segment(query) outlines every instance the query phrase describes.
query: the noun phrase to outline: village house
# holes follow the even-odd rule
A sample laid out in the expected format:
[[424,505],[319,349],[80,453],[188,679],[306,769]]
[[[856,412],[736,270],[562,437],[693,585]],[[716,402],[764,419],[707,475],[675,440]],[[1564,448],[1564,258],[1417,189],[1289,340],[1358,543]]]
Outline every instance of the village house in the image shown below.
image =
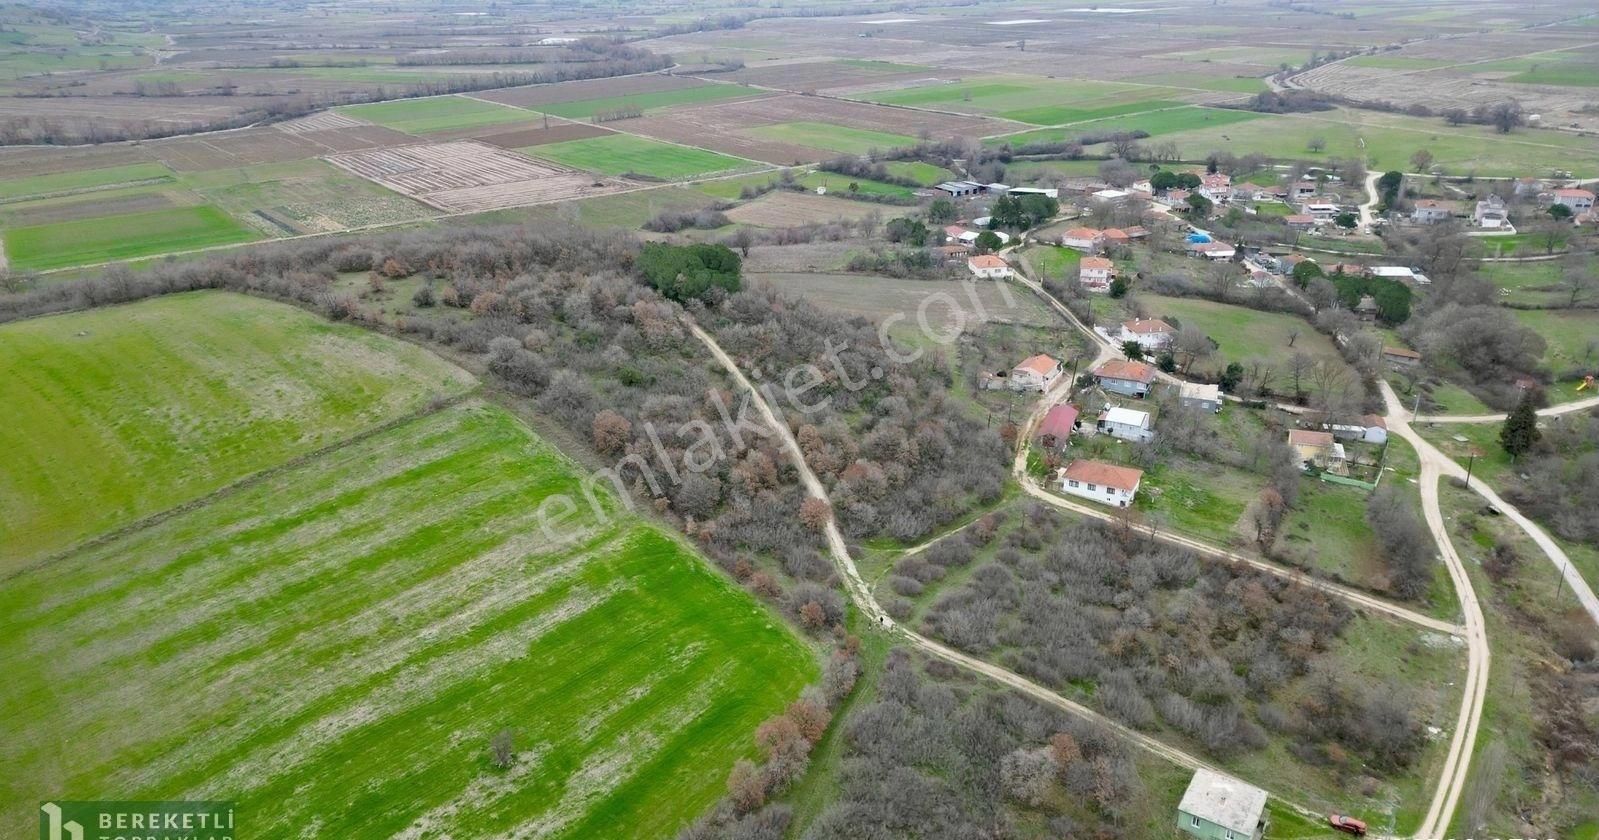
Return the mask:
[[1453,217],[1453,212],[1449,205],[1442,201],[1431,199],[1420,199],[1415,201],[1410,217],[1412,221],[1422,224],[1432,224],[1446,221]]
[[967,261],[968,269],[975,277],[989,279],[1000,279],[1012,276],[1014,272],[1003,258],[990,254],[971,256]]
[[963,238],[970,232],[967,229],[959,225],[948,225],[943,230],[947,243],[959,243],[971,244]]
[[1131,341],[1136,342],[1147,351],[1157,351],[1167,346],[1174,339],[1176,332],[1175,328],[1160,319],[1133,319],[1122,323],[1120,331],[1120,340],[1124,342]]
[[1142,470],[1097,461],[1080,459],[1059,470],[1057,474],[1062,492],[1117,507],[1125,507],[1133,501],[1141,484]]
[[1098,292],[1107,292],[1111,281],[1114,275],[1114,265],[1111,260],[1103,257],[1091,256],[1082,258],[1079,264],[1079,280],[1082,285],[1091,291]]
[[1012,196],[1023,195],[1041,195],[1053,199],[1059,199],[1059,190],[1056,188],[1013,187],[1008,190],[1008,194]]
[[1032,391],[1045,392],[1058,380],[1062,373],[1062,362],[1047,355],[1039,354],[1028,358],[1011,370],[1008,383],[1011,390],[1020,391]]
[[1300,205],[1300,214],[1311,216],[1313,220],[1323,222],[1333,221],[1343,210],[1338,204],[1326,203],[1307,202]]
[[1476,202],[1473,214],[1473,221],[1479,228],[1488,229],[1500,229],[1508,226],[1508,216],[1504,202],[1496,195],[1489,195],[1486,199]]
[[1164,201],[1168,204],[1175,207],[1180,207],[1186,205],[1191,193],[1188,189],[1170,189],[1164,195]]
[[948,196],[958,198],[976,195],[984,190],[983,185],[968,181],[953,181],[937,184],[934,189],[944,193]]
[[1198,188],[1198,192],[1215,204],[1221,204],[1230,200],[1234,193],[1230,176],[1223,173],[1210,173],[1201,177],[1201,184]]
[[1036,432],[1036,438],[1043,446],[1059,449],[1064,448],[1077,427],[1079,411],[1076,407],[1068,404],[1060,404],[1051,408],[1045,415]]
[[1106,362],[1093,370],[1092,374],[1098,384],[1107,391],[1127,396],[1146,397],[1155,378],[1155,369],[1151,366],[1143,363],[1123,360],[1112,360]]
[[1373,444],[1384,444],[1387,440],[1387,429],[1385,420],[1380,415],[1366,414],[1356,423],[1322,423],[1323,429],[1329,431],[1335,438]]
[[1379,308],[1372,295],[1362,295],[1359,299],[1354,309],[1355,314],[1363,321],[1369,322],[1374,321],[1378,313]]
[[1411,349],[1398,347],[1384,347],[1382,354],[1383,361],[1391,367],[1398,368],[1413,367],[1421,363],[1421,354]]
[[1553,190],[1553,203],[1564,205],[1572,210],[1573,215],[1584,213],[1593,209],[1595,205],[1595,193],[1586,189],[1570,188]]
[[1374,277],[1419,285],[1430,285],[1431,279],[1407,266],[1386,266],[1367,266],[1362,269],[1364,273]]
[[1111,188],[1095,191],[1091,196],[1094,201],[1101,203],[1114,205],[1122,203],[1131,195],[1129,191]]
[[1317,220],[1314,216],[1307,214],[1291,214],[1284,217],[1285,224],[1291,229],[1301,231],[1309,230],[1315,227]]
[[1179,404],[1180,408],[1201,410],[1210,413],[1219,413],[1222,409],[1224,401],[1221,394],[1219,385],[1213,384],[1182,382],[1179,387]]
[[1104,240],[1104,246],[1109,247],[1120,245],[1125,245],[1129,243],[1131,237],[1124,230],[1116,228],[1107,228],[1101,232]]
[[1178,829],[1199,840],[1259,840],[1264,835],[1267,795],[1264,790],[1207,769],[1198,769],[1178,806]]
[[1191,242],[1187,243],[1187,249],[1192,255],[1205,257],[1214,261],[1223,261],[1232,259],[1236,254],[1236,248],[1228,243],[1213,241],[1205,242]]
[[1332,433],[1323,431],[1295,429],[1289,431],[1288,442],[1295,452],[1296,461],[1306,470],[1313,467],[1317,469],[1336,472],[1341,469],[1345,459],[1345,455],[1342,445],[1336,442]]
[[1147,412],[1121,407],[1112,407],[1103,413],[1096,424],[1096,429],[1100,432],[1122,440],[1140,443],[1150,442],[1154,437],[1151,415]]
[[1103,232],[1099,230],[1085,227],[1067,229],[1061,236],[1061,246],[1088,253],[1096,253],[1104,246],[1105,240]]
[[937,246],[934,250],[938,255],[941,264],[948,265],[957,263],[972,255],[973,246],[958,241],[952,244]]

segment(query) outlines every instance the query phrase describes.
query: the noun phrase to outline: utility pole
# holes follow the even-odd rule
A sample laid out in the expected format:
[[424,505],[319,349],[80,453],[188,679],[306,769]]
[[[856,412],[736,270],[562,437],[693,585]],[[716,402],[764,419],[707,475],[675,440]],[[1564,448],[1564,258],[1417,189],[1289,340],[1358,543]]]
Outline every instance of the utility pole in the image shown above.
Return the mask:
[[1475,451],[1469,452],[1468,463],[1468,467],[1465,479],[1465,485],[1469,490],[1469,485],[1472,473],[1472,468],[1474,464]]

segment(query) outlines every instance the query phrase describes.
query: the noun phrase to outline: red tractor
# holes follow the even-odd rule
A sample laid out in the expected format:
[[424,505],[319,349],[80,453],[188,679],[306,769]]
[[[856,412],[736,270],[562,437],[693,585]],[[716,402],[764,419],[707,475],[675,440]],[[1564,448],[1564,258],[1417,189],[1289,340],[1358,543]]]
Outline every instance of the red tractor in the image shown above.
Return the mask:
[[1328,816],[1328,821],[1332,828],[1358,837],[1364,836],[1368,833],[1366,823],[1356,818],[1344,815],[1333,814]]

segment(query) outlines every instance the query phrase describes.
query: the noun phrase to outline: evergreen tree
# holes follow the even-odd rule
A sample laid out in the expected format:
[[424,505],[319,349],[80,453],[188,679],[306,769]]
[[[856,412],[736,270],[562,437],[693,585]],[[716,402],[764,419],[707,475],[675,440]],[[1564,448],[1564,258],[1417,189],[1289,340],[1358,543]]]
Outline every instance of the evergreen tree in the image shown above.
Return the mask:
[[1515,458],[1527,452],[1538,442],[1540,435],[1537,425],[1537,417],[1531,394],[1523,396],[1517,406],[1509,415],[1503,425],[1500,434],[1500,442],[1505,451]]

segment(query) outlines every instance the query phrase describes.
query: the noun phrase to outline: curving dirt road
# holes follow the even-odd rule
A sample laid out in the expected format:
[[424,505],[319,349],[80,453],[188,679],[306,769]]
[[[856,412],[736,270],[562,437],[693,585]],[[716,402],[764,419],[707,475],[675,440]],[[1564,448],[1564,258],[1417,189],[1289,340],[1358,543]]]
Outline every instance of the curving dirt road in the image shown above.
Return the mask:
[[[1508,416],[1502,412],[1498,414],[1461,415],[1415,415],[1412,422],[1439,423],[1456,423],[1473,424],[1501,422]],[[1599,406],[1599,394],[1592,397],[1538,410],[1537,414],[1542,417],[1557,416]]]
[[[825,536],[834,565],[844,579],[852,601],[879,626],[920,650],[1018,691],[1050,706],[1096,722],[1116,732],[1151,753],[1191,770],[1202,768],[1227,775],[1224,771],[1191,754],[1131,728],[1020,675],[954,649],[917,633],[893,620],[876,600],[860,573],[835,522],[830,518],[825,527]],[[810,496],[832,504],[825,488],[809,466],[787,424],[780,419],[760,391],[753,386],[729,354],[702,328],[685,317],[685,324],[750,397],[765,424],[777,433]],[[1277,796],[1278,801],[1306,815],[1319,818],[1318,812]]]

